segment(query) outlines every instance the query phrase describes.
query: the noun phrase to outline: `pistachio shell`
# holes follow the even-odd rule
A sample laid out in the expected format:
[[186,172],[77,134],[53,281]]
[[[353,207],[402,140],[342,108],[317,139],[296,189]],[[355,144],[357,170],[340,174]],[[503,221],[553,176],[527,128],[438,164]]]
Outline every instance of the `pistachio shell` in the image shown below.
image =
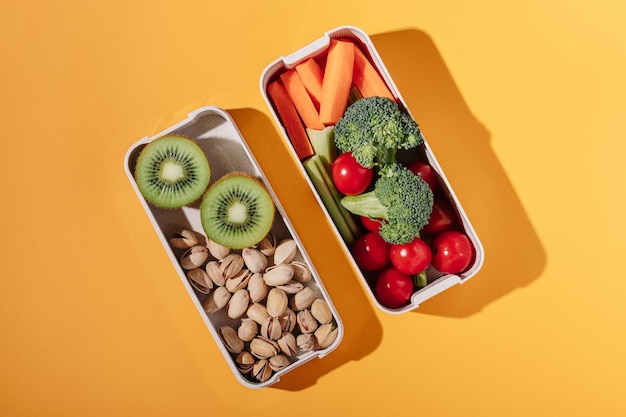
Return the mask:
[[310,308],[311,313],[320,324],[325,324],[330,323],[333,317],[330,309],[326,301],[321,298],[317,298],[312,304]]
[[264,304],[258,303],[252,303],[248,308],[246,313],[249,318],[253,320],[261,326],[265,320],[269,315],[266,308]]
[[261,273],[254,273],[250,278],[248,282],[247,287],[250,297],[250,301],[254,303],[259,302],[265,298],[268,294],[269,288],[265,282]]
[[293,279],[302,283],[306,283],[312,280],[313,276],[308,266],[302,262],[294,261],[290,263],[294,271]]
[[298,311],[305,309],[310,307],[314,301],[318,296],[315,290],[312,287],[308,286],[293,296],[290,301],[290,306],[293,310]]
[[236,275],[241,271],[244,265],[244,261],[240,254],[235,253],[231,253],[220,261],[220,271],[225,278],[227,279]]
[[205,246],[197,245],[186,250],[181,257],[180,261],[181,267],[187,270],[198,268],[203,265],[206,260],[207,260],[209,255],[208,250]]
[[278,343],[275,341],[270,340],[262,336],[256,336],[250,343],[250,352],[256,357],[260,359],[266,359],[276,355],[280,350]]
[[331,345],[336,339],[338,334],[338,329],[332,323],[328,323],[321,326],[315,331],[314,335],[317,342],[317,349],[324,349]]
[[245,375],[251,372],[256,361],[254,357],[250,352],[246,351],[241,351],[237,356],[235,361],[240,372]]
[[293,279],[288,282],[287,283],[282,285],[278,285],[277,288],[279,288],[286,292],[286,293],[291,295],[295,294],[300,291],[304,288],[304,284],[294,279]]
[[296,337],[292,333],[288,332],[283,332],[282,336],[277,341],[281,351],[286,355],[291,357],[296,355],[297,351]]
[[281,241],[276,247],[274,254],[274,264],[287,264],[291,262],[295,257],[297,253],[297,246],[295,240],[291,238],[288,238]]
[[227,316],[233,319],[236,319],[242,316],[247,310],[249,303],[249,297],[248,293],[246,289],[240,289],[235,292],[230,299],[228,305]]
[[176,248],[183,249],[187,249],[192,247],[198,245],[198,240],[194,232],[189,230],[180,230],[182,231],[175,232],[173,236],[170,240],[170,244]]
[[241,255],[244,261],[245,266],[250,270],[255,273],[263,273],[268,265],[268,260],[266,256],[259,250],[254,248],[244,248]]
[[305,352],[316,349],[317,345],[317,341],[313,333],[307,333],[305,334],[301,334],[297,336],[296,341],[297,348],[299,352]]
[[190,282],[194,289],[203,294],[208,294],[213,287],[213,283],[204,269],[196,268],[187,272],[187,276]]
[[264,382],[268,380],[271,376],[273,372],[267,359],[261,359],[253,365],[252,371],[252,375],[254,379],[255,379],[259,382]]
[[248,342],[258,335],[259,327],[255,321],[250,318],[243,318],[238,328],[238,335],[244,342]]
[[268,234],[268,235],[257,244],[257,247],[264,255],[269,256],[273,255],[275,251],[276,245],[276,240],[275,236],[271,233]]
[[263,323],[261,327],[260,334],[264,337],[271,340],[275,340],[279,339],[282,335],[282,331],[281,324],[279,318],[275,317],[268,317]]
[[208,238],[207,243],[207,247],[211,255],[218,260],[222,260],[227,257],[230,253],[230,248],[224,246]]
[[212,291],[204,302],[203,307],[206,313],[210,314],[218,311],[225,307],[228,303],[231,297],[231,293],[224,287],[218,287],[213,291]]
[[294,272],[291,265],[283,264],[281,265],[275,265],[266,269],[266,271],[263,277],[265,282],[269,286],[274,286],[283,285],[291,281]]
[[289,360],[285,355],[279,354],[274,356],[269,359],[269,365],[271,369],[275,372],[277,372],[285,368],[290,365],[290,361]]
[[266,307],[268,314],[273,317],[278,317],[282,315],[286,310],[288,306],[288,297],[286,293],[282,290],[278,288],[271,288],[267,296]]
[[219,335],[224,344],[224,345],[229,352],[237,354],[241,352],[244,346],[244,342],[240,339],[235,329],[229,326],[222,326],[219,330]]
[[299,330],[303,333],[312,333],[318,328],[319,324],[308,309],[304,309],[297,313],[297,321]]
[[287,307],[284,313],[280,317],[281,324],[283,332],[292,332],[295,328],[297,321],[296,313],[288,307]]
[[219,262],[213,260],[208,262],[205,267],[205,269],[210,278],[214,283],[215,285],[220,286],[225,286],[225,279],[220,270]]
[[239,273],[233,276],[226,279],[225,285],[228,290],[233,293],[237,291],[246,287],[252,275],[252,272],[246,269],[242,269]]

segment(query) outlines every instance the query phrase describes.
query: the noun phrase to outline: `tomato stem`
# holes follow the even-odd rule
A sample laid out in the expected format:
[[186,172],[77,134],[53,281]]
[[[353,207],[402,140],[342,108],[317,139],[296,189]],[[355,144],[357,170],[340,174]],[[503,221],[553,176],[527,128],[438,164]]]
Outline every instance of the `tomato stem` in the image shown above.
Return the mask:
[[420,273],[413,276],[413,282],[415,287],[420,288],[424,287],[428,284],[427,280],[427,276],[425,271],[420,272]]

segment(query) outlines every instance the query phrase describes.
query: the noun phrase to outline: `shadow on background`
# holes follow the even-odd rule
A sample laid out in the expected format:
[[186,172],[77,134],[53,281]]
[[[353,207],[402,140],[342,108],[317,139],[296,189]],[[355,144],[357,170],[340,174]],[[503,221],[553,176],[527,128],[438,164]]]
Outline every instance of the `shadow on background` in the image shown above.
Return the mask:
[[289,218],[314,265],[343,323],[345,331],[342,341],[335,350],[319,361],[315,360],[293,369],[278,382],[270,387],[292,391],[298,391],[315,384],[319,378],[346,363],[364,357],[375,350],[382,337],[382,327],[358,278],[352,269],[338,241],[299,169],[297,164],[274,122],[266,114],[254,109],[246,108],[228,110],[247,143]]
[[490,133],[472,114],[431,38],[424,32],[410,28],[376,35],[371,38],[391,76],[412,113],[420,125],[428,142],[474,227],[485,249],[485,264],[478,274],[465,284],[455,286],[420,305],[416,312],[451,317],[465,317],[476,313],[489,304],[518,288],[526,286],[539,277],[546,263],[546,254],[505,171],[490,145]]

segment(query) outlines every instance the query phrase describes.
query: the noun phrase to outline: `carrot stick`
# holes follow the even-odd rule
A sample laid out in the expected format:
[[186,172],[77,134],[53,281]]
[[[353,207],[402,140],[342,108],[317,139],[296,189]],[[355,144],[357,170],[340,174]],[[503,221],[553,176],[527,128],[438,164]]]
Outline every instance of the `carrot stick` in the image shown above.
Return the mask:
[[304,127],[300,119],[295,106],[283,84],[280,80],[276,80],[268,84],[267,88],[267,92],[273,103],[285,129],[298,158],[303,160],[313,155],[314,153]]
[[354,64],[354,52],[355,48],[353,42],[334,39],[331,40],[327,55],[327,60],[325,68],[322,89],[322,99],[320,105],[320,118],[323,123],[327,125],[332,125],[336,123],[342,115],[346,107],[351,86]]
[[361,50],[355,46],[355,50],[353,80],[354,84],[360,92],[363,97],[368,97],[377,96],[386,97],[395,100],[395,98],[385,83],[380,75]]
[[321,100],[323,76],[323,71],[315,59],[309,58],[304,61],[296,65],[295,68],[311,98],[318,112]]
[[314,129],[321,130],[325,128],[319,117],[319,114],[300,77],[295,69],[290,69],[280,75],[282,81],[305,126]]

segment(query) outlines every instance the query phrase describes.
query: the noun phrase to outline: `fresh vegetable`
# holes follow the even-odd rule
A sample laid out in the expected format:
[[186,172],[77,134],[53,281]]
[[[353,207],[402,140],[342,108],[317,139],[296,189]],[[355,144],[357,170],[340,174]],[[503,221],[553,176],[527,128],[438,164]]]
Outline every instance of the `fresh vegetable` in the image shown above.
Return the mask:
[[397,308],[401,307],[407,303],[413,293],[414,287],[413,282],[410,276],[402,272],[391,266],[380,272],[374,285],[374,290],[377,300],[384,306],[388,308]]
[[325,125],[321,122],[318,111],[315,106],[300,77],[295,69],[290,69],[280,75],[280,78],[305,126],[305,127],[313,129],[324,129]]
[[392,100],[395,100],[395,98],[379,74],[362,51],[358,47],[354,47],[355,51],[353,77],[353,83],[360,92],[363,97],[371,97],[375,96],[386,97]]
[[322,87],[322,95],[320,105],[320,118],[323,123],[327,125],[332,125],[336,123],[342,115],[346,107],[351,86],[354,63],[354,44],[348,41],[332,39],[328,49]]
[[416,236],[411,242],[404,244],[395,244],[390,246],[390,260],[394,267],[406,274],[413,275],[421,273],[430,265],[432,257],[431,249],[423,240]]
[[401,111],[396,102],[384,97],[369,97],[357,101],[348,107],[335,126],[335,142],[339,150],[343,152],[351,152],[360,164],[367,168],[396,162],[396,156],[398,149],[411,149],[423,143],[423,137],[417,123],[407,114]]
[[432,166],[424,162],[419,161],[415,161],[406,165],[408,169],[417,175],[419,175],[422,179],[426,181],[433,192],[436,192],[438,187],[438,182],[437,175],[435,171]]
[[432,258],[432,266],[443,273],[452,274],[457,274],[463,272],[470,264],[474,256],[474,251],[473,246],[468,236],[460,231],[450,230],[439,233],[435,236],[431,242]]
[[314,152],[295,106],[283,84],[280,80],[276,80],[268,84],[267,88],[267,92],[273,103],[296,153],[296,154],[301,161],[312,156]]
[[300,77],[316,108],[319,111],[322,93],[322,87],[324,72],[315,59],[309,58],[294,66],[296,71]]
[[334,141],[334,126],[328,126],[320,130],[307,128],[306,131],[315,154],[319,156],[330,174],[332,164],[336,157],[337,150]]
[[374,232],[370,232],[362,235],[356,239],[352,248],[352,253],[355,261],[361,270],[366,271],[377,271],[382,269],[388,265],[390,260],[390,244],[384,241],[378,233]]
[[435,198],[432,211],[428,222],[422,230],[423,233],[431,236],[440,232],[450,229],[456,225],[456,217],[455,212],[450,203],[446,200],[442,198]]
[[349,151],[339,155],[332,164],[332,178],[337,189],[344,195],[357,195],[362,193],[370,187],[374,177],[374,172],[372,168],[366,168],[359,164]]
[[382,219],[380,219],[370,218],[366,216],[359,216],[362,225],[368,230],[373,232],[377,232],[380,230],[381,224]]
[[367,217],[384,219],[381,223],[380,234],[389,243],[399,244],[411,242],[419,234],[420,230],[428,221],[433,205],[433,194],[426,182],[403,166],[399,164],[391,164],[381,167],[373,190],[354,196],[344,196],[340,202],[347,210],[354,214]]

